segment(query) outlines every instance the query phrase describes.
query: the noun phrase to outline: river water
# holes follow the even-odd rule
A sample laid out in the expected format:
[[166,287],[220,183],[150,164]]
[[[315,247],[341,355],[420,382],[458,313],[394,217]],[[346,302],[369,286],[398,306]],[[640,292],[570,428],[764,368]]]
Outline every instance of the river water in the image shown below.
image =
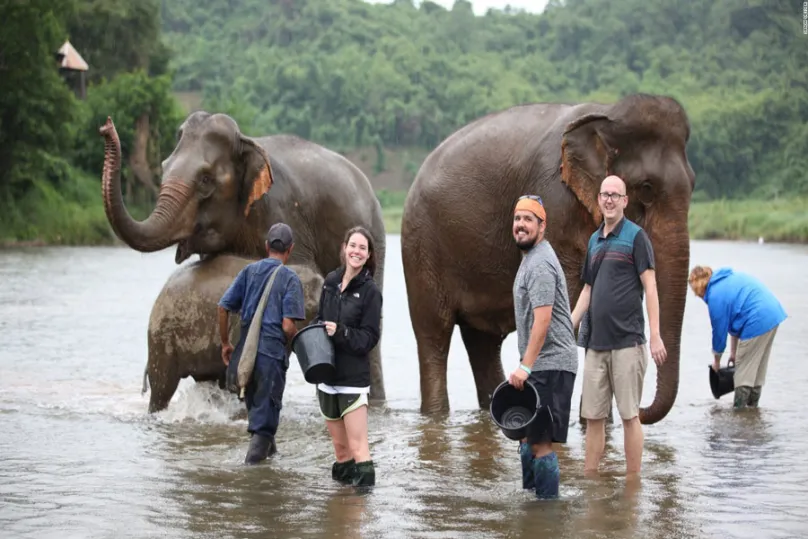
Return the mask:
[[[790,317],[778,332],[759,411],[732,413],[730,395],[716,402],[709,391],[710,332],[706,306],[691,293],[688,297],[683,335],[680,391],[672,412],[660,423],[646,427],[642,481],[625,482],[621,425],[615,423],[607,438],[607,454],[599,478],[583,478],[583,433],[577,419],[581,380],[577,378],[568,443],[560,453],[562,480],[560,500],[539,502],[521,488],[517,447],[494,428],[487,413],[477,410],[473,379],[458,331],[453,338],[449,364],[450,417],[434,420],[420,416],[417,358],[407,307],[398,236],[389,236],[385,285],[383,355],[388,402],[370,411],[370,449],[377,467],[377,487],[364,496],[330,481],[332,449],[313,394],[293,357],[278,437],[279,454],[267,463],[253,468],[241,465],[249,439],[238,402],[228,395],[184,379],[168,410],[150,417],[146,412],[148,396],[140,393],[146,354],[146,328],[151,305],[168,276],[175,270],[172,250],[146,255],[124,248],[20,248],[0,252],[0,538],[272,537],[280,539],[310,537],[383,538],[626,537],[805,537],[808,533],[808,469],[803,458],[808,444],[808,427],[802,402],[808,383],[808,281],[807,247],[720,242],[692,242],[691,264],[731,265],[759,276],[778,295]],[[517,357],[514,333],[502,346],[507,373]],[[643,405],[653,400],[656,369],[649,361]]]

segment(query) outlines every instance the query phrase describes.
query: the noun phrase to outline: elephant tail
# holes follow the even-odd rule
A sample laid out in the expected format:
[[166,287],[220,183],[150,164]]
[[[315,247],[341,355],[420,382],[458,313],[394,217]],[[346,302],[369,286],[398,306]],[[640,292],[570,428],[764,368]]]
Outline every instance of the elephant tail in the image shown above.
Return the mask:
[[144,369],[143,376],[143,383],[142,387],[141,394],[145,394],[149,389],[148,379],[147,376],[148,371],[148,367],[147,365]]

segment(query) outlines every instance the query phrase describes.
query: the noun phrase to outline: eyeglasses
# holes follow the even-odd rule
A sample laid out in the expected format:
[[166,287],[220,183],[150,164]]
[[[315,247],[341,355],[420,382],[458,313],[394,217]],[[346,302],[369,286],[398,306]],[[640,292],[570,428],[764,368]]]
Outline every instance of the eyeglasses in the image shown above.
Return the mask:
[[543,202],[540,196],[534,195],[521,195],[518,200],[529,199],[536,201],[541,205],[543,206]]
[[616,202],[627,195],[616,193],[600,192],[599,195],[600,199],[605,201],[609,199],[613,200],[612,201],[612,202]]

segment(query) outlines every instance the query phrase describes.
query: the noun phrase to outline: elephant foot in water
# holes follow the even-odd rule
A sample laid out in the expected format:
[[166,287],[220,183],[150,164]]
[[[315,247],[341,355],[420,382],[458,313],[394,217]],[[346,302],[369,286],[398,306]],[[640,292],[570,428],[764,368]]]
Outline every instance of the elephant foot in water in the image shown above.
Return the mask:
[[[175,394],[182,377],[178,375],[169,374],[162,376],[149,376],[147,370],[144,374],[142,394],[151,389],[150,400],[148,410],[149,414],[160,412],[168,408],[169,403]],[[225,371],[211,375],[190,375],[196,384],[207,384],[213,387],[217,387],[221,390],[225,390]]]
[[151,391],[148,413],[151,414],[165,410],[168,406],[171,399],[176,391],[180,381],[180,376],[175,373],[168,373],[162,376],[155,372],[149,372],[148,366],[144,372],[142,393],[145,393],[150,387]]

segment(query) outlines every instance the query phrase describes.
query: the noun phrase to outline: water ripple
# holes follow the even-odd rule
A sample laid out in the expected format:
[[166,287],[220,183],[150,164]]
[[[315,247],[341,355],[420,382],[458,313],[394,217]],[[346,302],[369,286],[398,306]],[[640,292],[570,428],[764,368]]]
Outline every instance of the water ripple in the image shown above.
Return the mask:
[[[148,395],[139,394],[146,354],[146,329],[152,302],[175,267],[170,250],[145,256],[123,248],[74,248],[19,249],[0,252],[0,330],[11,338],[0,351],[0,527],[3,538],[81,537],[274,538],[322,537],[373,538],[581,538],[800,537],[808,534],[808,473],[801,459],[808,440],[808,424],[798,404],[808,380],[808,341],[800,323],[808,314],[808,278],[794,268],[804,267],[808,253],[771,246],[693,242],[691,257],[701,263],[730,264],[761,276],[778,294],[792,318],[779,331],[760,410],[734,414],[729,397],[714,401],[707,385],[710,333],[704,303],[687,298],[679,393],[671,414],[661,424],[646,426],[642,479],[636,482],[625,479],[621,424],[610,425],[600,477],[590,479],[583,474],[584,434],[577,417],[581,383],[577,378],[568,444],[558,450],[562,476],[561,500],[541,503],[522,488],[516,444],[504,438],[477,406],[472,377],[458,332],[453,336],[448,378],[452,414],[440,419],[420,415],[418,371],[403,285],[397,236],[388,241],[383,344],[388,405],[370,410],[370,443],[379,482],[371,492],[359,493],[331,481],[332,448],[311,387],[305,383],[295,365],[290,369],[275,458],[259,467],[242,466],[248,442],[243,404],[217,388],[184,380],[166,411],[147,415]],[[514,334],[503,343],[503,364],[508,367],[517,355]],[[654,399],[655,365],[648,368],[643,405]]]

